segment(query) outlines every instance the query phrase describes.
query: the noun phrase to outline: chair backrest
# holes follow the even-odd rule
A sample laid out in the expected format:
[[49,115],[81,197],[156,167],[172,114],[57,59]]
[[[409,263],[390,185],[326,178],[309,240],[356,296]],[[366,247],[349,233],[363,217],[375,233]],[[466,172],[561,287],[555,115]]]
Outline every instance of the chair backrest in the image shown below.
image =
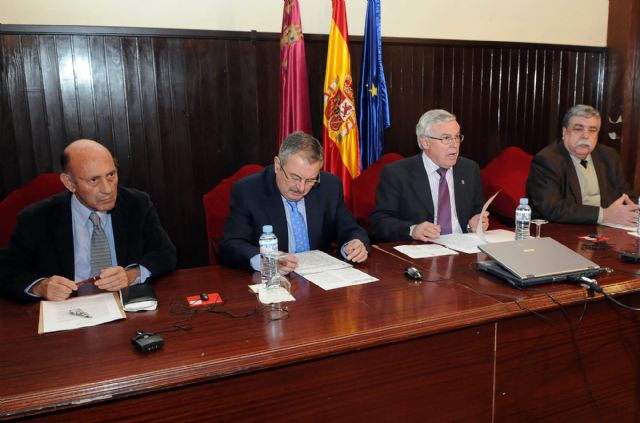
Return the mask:
[[45,173],[38,176],[22,187],[12,192],[4,199],[0,203],[0,246],[4,246],[8,241],[15,227],[17,214],[27,206],[31,204],[47,198],[52,195],[62,191],[66,188],[60,180],[59,174],[51,173]]
[[236,181],[263,169],[263,166],[252,164],[243,166],[231,176],[223,180],[211,190],[203,196],[203,203],[205,212],[207,233],[209,248],[210,263],[213,264],[217,263],[216,252],[217,247],[221,239],[225,222],[229,212],[229,208],[232,186]]
[[520,198],[526,197],[526,183],[528,176],[531,162],[533,157],[518,147],[511,146],[506,148],[497,156],[488,163],[481,171],[485,199],[487,199],[499,190],[502,190],[494,200],[490,207],[490,211],[492,216],[496,215],[499,220],[511,226],[515,217],[515,210],[518,204]]
[[404,158],[402,155],[395,153],[389,153],[384,155],[377,161],[363,171],[357,178],[353,180],[352,189],[352,210],[355,218],[367,231],[369,227],[369,217],[375,206],[376,198],[376,191],[382,169],[385,165]]

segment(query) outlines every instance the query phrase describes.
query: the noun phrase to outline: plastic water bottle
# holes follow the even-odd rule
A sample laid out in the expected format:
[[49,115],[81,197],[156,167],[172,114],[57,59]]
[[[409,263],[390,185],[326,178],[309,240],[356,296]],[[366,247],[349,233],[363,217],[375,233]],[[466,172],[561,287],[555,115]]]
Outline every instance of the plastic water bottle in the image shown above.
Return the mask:
[[518,240],[525,239],[530,237],[531,211],[527,198],[521,198],[519,205],[516,209],[515,214],[515,239]]
[[264,225],[262,229],[263,233],[259,239],[259,243],[261,258],[261,282],[266,286],[270,280],[271,281],[274,276],[278,275],[278,261],[277,257],[278,253],[278,241],[271,225]]

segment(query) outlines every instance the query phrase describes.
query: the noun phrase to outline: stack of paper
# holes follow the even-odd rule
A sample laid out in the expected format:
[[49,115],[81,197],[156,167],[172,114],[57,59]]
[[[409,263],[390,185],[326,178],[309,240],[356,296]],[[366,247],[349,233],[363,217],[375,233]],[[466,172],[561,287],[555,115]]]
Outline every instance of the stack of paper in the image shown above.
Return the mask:
[[354,268],[349,264],[318,250],[295,254],[299,263],[295,272],[303,276],[310,281],[323,289],[327,290],[372,282],[379,280]]

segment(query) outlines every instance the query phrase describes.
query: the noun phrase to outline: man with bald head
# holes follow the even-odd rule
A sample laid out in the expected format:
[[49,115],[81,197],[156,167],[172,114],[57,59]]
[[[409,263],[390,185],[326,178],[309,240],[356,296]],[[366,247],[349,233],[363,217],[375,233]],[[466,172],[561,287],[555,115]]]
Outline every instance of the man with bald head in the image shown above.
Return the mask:
[[60,177],[67,190],[28,207],[18,215],[17,224],[8,244],[0,252],[0,283],[7,294],[23,300],[66,300],[77,288],[77,282],[93,277],[99,277],[94,283],[97,288],[108,291],[115,291],[136,283],[141,283],[151,276],[158,277],[175,270],[176,261],[175,247],[160,224],[157,213],[148,195],[140,191],[118,186],[118,173],[114,159],[108,149],[93,140],[76,140],[66,147],[61,158],[63,172]]

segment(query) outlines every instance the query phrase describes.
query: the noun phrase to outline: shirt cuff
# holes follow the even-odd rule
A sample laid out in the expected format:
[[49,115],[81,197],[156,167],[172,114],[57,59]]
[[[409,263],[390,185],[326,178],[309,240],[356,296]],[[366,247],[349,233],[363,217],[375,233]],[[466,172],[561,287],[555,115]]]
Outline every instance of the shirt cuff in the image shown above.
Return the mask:
[[602,224],[603,222],[603,208],[601,207],[599,207],[598,217],[597,222],[598,224]]
[[261,269],[261,258],[260,254],[257,254],[251,258],[250,261],[250,265],[252,268],[252,269],[256,271],[260,271]]
[[137,264],[132,264],[125,267],[125,271],[134,267],[138,267],[140,272],[140,276],[130,285],[140,284],[145,282],[151,275],[151,273],[145,266]]
[[340,250],[341,255],[346,259],[348,255],[346,248],[349,242],[348,242],[344,244],[343,244]]
[[409,229],[409,237],[413,238],[412,237],[412,235],[414,228],[418,225],[416,224],[412,225],[411,225]]
[[30,285],[26,287],[24,291],[26,294],[35,298],[42,298],[42,297],[31,292],[31,289],[40,282],[48,278],[39,278],[31,283]]

